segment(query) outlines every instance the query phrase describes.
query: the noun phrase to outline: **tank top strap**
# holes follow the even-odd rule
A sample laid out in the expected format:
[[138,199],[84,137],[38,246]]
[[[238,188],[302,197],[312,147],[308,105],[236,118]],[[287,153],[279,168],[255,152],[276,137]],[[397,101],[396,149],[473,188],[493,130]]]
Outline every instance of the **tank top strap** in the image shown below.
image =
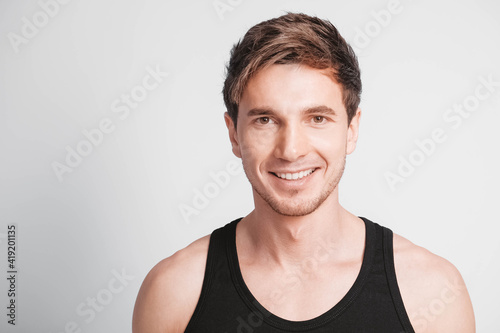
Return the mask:
[[396,276],[394,260],[393,237],[393,232],[389,229],[375,223],[377,227],[383,231],[383,253],[386,276],[394,306],[400,321],[406,332],[413,333],[414,331],[404,305],[400,292]]
[[211,294],[212,287],[213,283],[220,283],[229,279],[229,276],[222,276],[230,271],[227,258],[228,258],[227,252],[228,244],[230,241],[232,232],[234,232],[236,225],[242,218],[239,218],[215,230],[211,233],[203,282],[200,296],[193,314],[186,328],[185,332],[190,332],[197,323],[203,312],[207,303],[208,305],[207,299]]

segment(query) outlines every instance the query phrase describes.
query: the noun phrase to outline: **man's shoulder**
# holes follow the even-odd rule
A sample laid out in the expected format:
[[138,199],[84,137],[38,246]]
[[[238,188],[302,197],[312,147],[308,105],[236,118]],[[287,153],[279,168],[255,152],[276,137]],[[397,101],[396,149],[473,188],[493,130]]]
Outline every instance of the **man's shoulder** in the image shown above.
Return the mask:
[[[138,295],[134,312],[133,329],[134,333],[149,332],[171,332],[184,331],[196,307],[202,287],[210,238],[210,234],[195,241],[186,247],[176,252],[171,256],[164,259],[154,266],[145,278]],[[154,327],[148,326],[154,324]]]
[[394,234],[393,243],[395,268],[398,284],[405,307],[416,332],[474,332],[474,317],[470,298],[464,281],[459,271],[452,263],[422,247],[415,244],[400,235]]
[[[198,282],[202,282],[205,268],[210,238],[209,234],[193,242],[186,247],[174,253],[173,255],[162,260],[152,268],[145,280],[159,286],[170,287],[172,284],[185,286],[192,289]],[[201,288],[201,283],[199,287]]]
[[210,239],[210,235],[203,236],[190,244],[184,248],[179,250],[169,257],[162,260],[151,269],[150,273],[153,278],[159,278],[161,279],[165,276],[174,276],[178,273],[183,272],[193,272],[202,270],[205,265]]

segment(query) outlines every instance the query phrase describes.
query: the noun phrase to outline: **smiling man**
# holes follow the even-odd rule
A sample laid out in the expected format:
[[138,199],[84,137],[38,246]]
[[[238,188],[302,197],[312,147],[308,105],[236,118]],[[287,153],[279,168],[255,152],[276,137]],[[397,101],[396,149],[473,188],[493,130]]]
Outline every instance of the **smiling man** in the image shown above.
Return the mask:
[[361,93],[360,71],[353,51],[330,22],[302,14],[289,14],[253,26],[232,51],[224,87],[224,98],[227,109],[225,117],[233,152],[242,161],[245,172],[252,186],[255,208],[250,214],[229,223],[157,264],[147,276],[140,290],[134,312],[133,333],[198,332],[376,332],[380,333],[435,332],[471,333],[475,331],[474,317],[469,296],[461,275],[452,264],[370,220],[353,215],[340,205],[338,184],[343,173],[346,158],[356,147],[361,112],[358,107]]

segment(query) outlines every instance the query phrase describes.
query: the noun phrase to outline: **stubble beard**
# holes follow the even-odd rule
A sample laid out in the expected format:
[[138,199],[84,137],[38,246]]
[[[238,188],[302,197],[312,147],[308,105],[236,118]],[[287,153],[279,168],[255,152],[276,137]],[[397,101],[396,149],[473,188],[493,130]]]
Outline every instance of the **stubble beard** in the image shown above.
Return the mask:
[[[304,216],[312,213],[318,209],[324,201],[328,198],[338,185],[344,171],[346,160],[345,154],[343,158],[335,168],[335,174],[328,183],[326,187],[324,187],[319,195],[306,201],[298,202],[292,202],[286,199],[279,200],[263,189],[256,185],[257,182],[252,181],[252,177],[249,177],[245,167],[244,169],[248,179],[250,182],[252,187],[257,194],[277,213],[284,216]],[[295,190],[291,193],[292,199],[299,191]]]

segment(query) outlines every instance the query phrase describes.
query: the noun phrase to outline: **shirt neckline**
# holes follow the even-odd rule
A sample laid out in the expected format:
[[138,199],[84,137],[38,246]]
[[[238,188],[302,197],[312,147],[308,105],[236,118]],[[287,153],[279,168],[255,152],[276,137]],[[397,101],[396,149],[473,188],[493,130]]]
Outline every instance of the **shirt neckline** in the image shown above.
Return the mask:
[[301,321],[293,321],[285,319],[273,314],[261,305],[253,295],[244,281],[240,269],[236,246],[236,228],[237,224],[242,218],[233,221],[230,225],[228,237],[227,251],[232,280],[241,298],[250,310],[263,320],[263,321],[276,328],[292,331],[298,331],[316,328],[321,326],[341,315],[346,308],[350,305],[359,294],[367,278],[373,263],[375,240],[375,228],[372,222],[363,217],[359,217],[364,221],[365,227],[365,247],[361,267],[356,279],[351,287],[341,300],[331,308],[322,314],[314,318]]

